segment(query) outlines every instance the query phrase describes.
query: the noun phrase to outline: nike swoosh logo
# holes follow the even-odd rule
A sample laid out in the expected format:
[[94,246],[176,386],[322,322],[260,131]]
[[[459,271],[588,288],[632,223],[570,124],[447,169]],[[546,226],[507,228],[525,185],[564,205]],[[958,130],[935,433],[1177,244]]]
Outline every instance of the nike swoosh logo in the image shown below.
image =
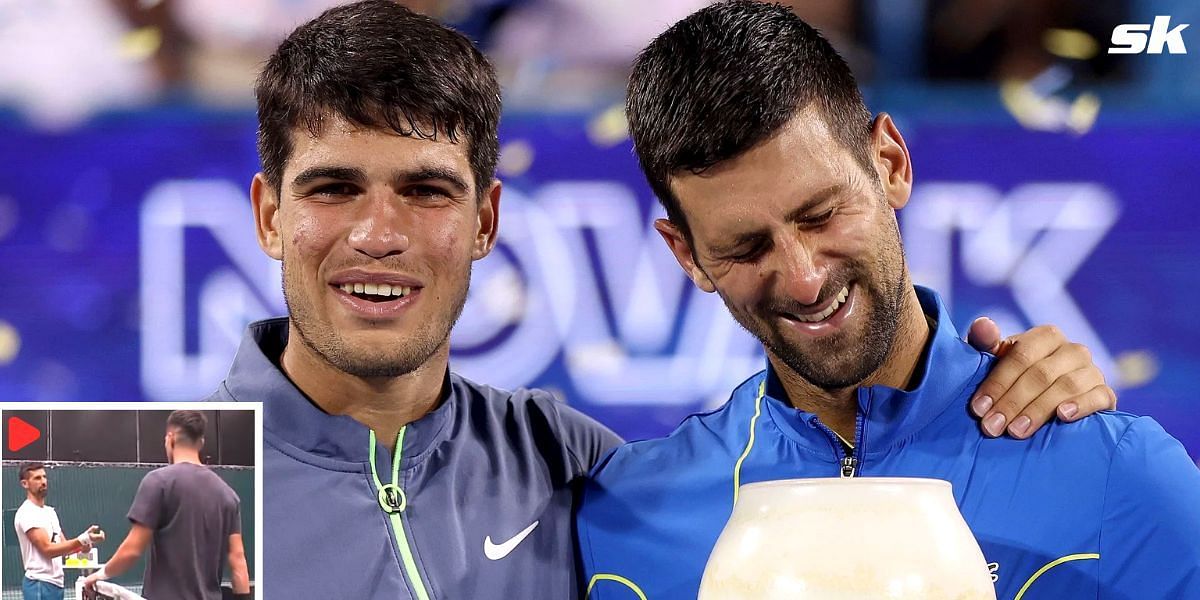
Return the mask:
[[501,560],[511,553],[525,538],[529,536],[538,525],[540,521],[535,521],[526,528],[505,542],[498,544],[493,543],[490,536],[485,537],[484,544],[484,553],[487,558],[494,561]]

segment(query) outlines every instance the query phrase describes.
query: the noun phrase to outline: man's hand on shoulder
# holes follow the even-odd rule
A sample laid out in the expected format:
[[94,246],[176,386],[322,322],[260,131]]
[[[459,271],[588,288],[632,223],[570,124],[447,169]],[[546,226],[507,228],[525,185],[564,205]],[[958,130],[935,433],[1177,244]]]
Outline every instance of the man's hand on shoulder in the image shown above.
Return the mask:
[[995,437],[1007,432],[1014,438],[1023,439],[1029,437],[1054,416],[1065,422],[1074,421],[1101,410],[1110,410],[1116,408],[1116,394],[1105,382],[1104,375],[1093,362],[1089,350],[1081,344],[1070,342],[1058,328],[1052,325],[1043,325],[1004,339],[998,327],[990,318],[980,317],[971,326],[966,340],[975,348],[998,356],[997,363],[973,396],[971,409],[981,420],[981,426],[987,435]]

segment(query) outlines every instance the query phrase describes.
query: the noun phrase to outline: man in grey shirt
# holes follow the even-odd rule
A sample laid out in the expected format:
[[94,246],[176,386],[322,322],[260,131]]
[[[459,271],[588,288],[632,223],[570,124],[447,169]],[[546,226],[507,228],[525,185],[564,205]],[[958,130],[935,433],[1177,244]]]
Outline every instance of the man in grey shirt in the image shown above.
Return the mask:
[[168,416],[165,445],[169,466],[154,470],[143,478],[128,514],[132,527],[125,540],[103,568],[85,580],[85,589],[94,589],[95,582],[125,573],[149,546],[150,550],[145,573],[142,595],[150,600],[221,600],[222,564],[227,560],[230,567],[234,593],[249,598],[249,580],[240,527],[239,498],[231,488],[199,460],[207,418],[200,411],[179,410]]

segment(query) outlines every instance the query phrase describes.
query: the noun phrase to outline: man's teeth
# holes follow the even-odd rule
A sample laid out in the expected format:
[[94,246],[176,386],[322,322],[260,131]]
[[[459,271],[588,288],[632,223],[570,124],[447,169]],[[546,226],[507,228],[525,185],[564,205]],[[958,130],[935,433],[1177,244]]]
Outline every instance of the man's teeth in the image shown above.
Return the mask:
[[403,286],[393,286],[388,284],[360,283],[344,283],[339,288],[344,292],[354,294],[362,294],[376,296],[405,297],[411,293],[411,287]]
[[842,289],[836,297],[833,303],[824,310],[819,313],[808,315],[793,315],[796,321],[812,323],[823,321],[836,312],[845,301],[847,299],[849,291],[847,286]]

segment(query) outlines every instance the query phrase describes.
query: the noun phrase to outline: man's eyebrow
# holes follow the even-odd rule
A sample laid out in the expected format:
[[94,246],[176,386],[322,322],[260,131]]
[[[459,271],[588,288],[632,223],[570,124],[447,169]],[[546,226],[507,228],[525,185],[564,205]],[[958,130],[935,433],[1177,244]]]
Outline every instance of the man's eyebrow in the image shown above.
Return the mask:
[[352,167],[330,166],[316,166],[303,170],[292,181],[292,187],[301,187],[320,179],[329,179],[360,183],[366,179],[365,173],[360,169]]
[[[440,181],[454,188],[457,193],[465,193],[470,189],[468,183],[456,170],[440,166],[432,165],[394,171],[392,175],[393,182],[400,184],[407,184],[424,181]],[[355,167],[335,166],[315,166],[304,170],[295,177],[292,182],[293,187],[302,187],[318,180],[325,179],[361,183],[366,182],[367,176],[363,170]]]
[[846,186],[841,183],[836,183],[820,190],[813,194],[798,207],[788,213],[787,218],[788,222],[793,222],[803,220],[807,214],[815,207],[832,197],[840,194],[845,190]]
[[745,244],[753,242],[762,238],[764,234],[760,231],[752,231],[738,234],[735,238],[726,242],[711,245],[708,250],[710,254],[721,256],[729,254],[736,251]]
[[[833,184],[814,193],[799,206],[788,213],[787,220],[791,222],[803,220],[809,211],[830,198],[839,194],[847,187],[843,183]],[[709,246],[709,252],[718,255],[727,254],[733,252],[745,244],[753,242],[762,237],[762,231],[750,231],[739,234],[726,243]]]
[[440,166],[423,166],[412,169],[397,171],[393,176],[395,181],[407,183],[435,180],[441,181],[454,187],[458,193],[465,193],[470,189],[468,183],[456,170]]

